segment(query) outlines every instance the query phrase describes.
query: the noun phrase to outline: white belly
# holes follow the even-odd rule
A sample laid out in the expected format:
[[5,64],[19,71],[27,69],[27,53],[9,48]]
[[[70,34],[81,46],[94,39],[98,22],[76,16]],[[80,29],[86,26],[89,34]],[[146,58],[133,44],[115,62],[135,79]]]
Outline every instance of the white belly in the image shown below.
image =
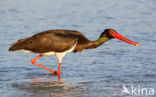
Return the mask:
[[41,55],[48,56],[55,55],[55,52],[48,52],[44,53],[41,53]]
[[19,50],[22,51],[25,53],[34,53],[32,51],[26,50],[22,49],[24,50]]

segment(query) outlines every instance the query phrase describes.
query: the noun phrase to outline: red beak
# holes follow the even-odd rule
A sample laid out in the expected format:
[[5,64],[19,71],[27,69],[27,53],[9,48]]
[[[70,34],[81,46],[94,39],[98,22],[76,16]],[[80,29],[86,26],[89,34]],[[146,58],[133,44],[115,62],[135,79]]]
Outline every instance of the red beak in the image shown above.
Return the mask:
[[140,44],[129,39],[123,36],[118,33],[117,32],[114,36],[115,38],[123,41],[135,46],[139,47],[140,45]]

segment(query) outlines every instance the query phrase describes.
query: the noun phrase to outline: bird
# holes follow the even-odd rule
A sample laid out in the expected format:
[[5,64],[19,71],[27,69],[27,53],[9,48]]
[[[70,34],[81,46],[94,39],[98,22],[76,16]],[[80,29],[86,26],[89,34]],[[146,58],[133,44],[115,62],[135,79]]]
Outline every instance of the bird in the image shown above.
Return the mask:
[[[123,36],[113,29],[105,29],[101,34],[97,40],[93,41],[90,40],[81,33],[79,31],[71,30],[57,29],[53,29],[55,30],[49,30],[38,33],[32,36],[27,38],[21,39],[13,43],[9,49],[9,51],[23,51],[26,53],[35,53],[39,54],[39,55],[31,60],[31,63],[48,71],[54,74],[59,75],[61,74],[61,68],[62,60],[65,55],[70,52],[74,52],[75,53],[80,52],[87,49],[93,49],[98,47],[109,40],[114,39],[118,39],[135,46],[139,47],[140,45],[140,44],[129,39]],[[58,60],[58,71],[55,71],[51,69],[37,63],[35,61],[43,56],[50,56],[52,55],[56,55]]]

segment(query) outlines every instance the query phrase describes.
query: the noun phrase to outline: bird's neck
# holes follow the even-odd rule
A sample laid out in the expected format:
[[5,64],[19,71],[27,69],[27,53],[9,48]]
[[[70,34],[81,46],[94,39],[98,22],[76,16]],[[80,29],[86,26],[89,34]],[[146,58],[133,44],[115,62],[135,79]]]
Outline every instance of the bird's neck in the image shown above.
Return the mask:
[[92,41],[88,47],[86,48],[89,49],[96,48],[103,44],[105,42],[111,39],[112,38],[110,38],[105,35],[101,37],[101,35],[96,41]]
[[104,37],[99,37],[96,41],[92,42],[94,43],[96,47],[100,46],[100,45],[109,40],[111,39],[106,36],[102,36]]

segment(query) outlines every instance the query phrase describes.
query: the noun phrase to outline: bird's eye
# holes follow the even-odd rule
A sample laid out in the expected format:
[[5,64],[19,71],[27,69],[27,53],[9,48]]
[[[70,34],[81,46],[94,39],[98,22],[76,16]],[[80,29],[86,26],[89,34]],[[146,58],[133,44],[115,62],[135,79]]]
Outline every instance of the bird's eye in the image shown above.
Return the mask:
[[112,30],[109,31],[110,35],[112,35],[114,37],[116,34],[116,32]]

